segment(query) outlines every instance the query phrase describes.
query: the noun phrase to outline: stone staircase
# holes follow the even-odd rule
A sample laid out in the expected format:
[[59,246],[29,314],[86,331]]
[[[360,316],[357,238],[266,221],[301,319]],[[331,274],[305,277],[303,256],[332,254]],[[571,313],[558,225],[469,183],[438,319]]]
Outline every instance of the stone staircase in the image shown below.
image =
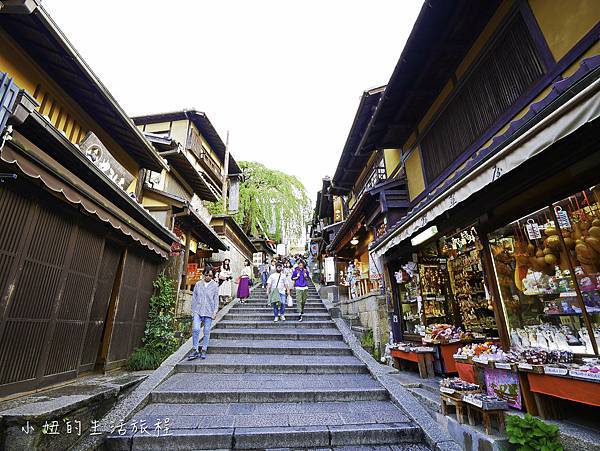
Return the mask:
[[[152,392],[148,403],[128,424],[145,422],[149,433],[131,432],[130,426],[124,436],[114,432],[105,442],[105,449],[333,449],[428,450],[423,443],[423,431],[397,406],[392,403],[386,389],[371,376],[365,364],[355,356],[342,337],[313,286],[311,285],[303,319],[300,323],[294,307],[287,310],[285,322],[273,322],[272,308],[266,305],[266,292],[256,288],[247,303],[235,305],[212,330],[207,360],[181,361],[176,367],[176,371]],[[153,426],[169,417],[169,435],[157,434]]]

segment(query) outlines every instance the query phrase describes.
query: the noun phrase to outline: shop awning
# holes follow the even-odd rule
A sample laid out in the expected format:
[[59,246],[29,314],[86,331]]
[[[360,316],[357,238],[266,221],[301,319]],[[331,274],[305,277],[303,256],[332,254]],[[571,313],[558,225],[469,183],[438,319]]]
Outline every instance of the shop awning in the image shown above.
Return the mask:
[[190,227],[191,229],[197,237],[199,241],[205,244],[212,249],[216,251],[222,250],[226,252],[229,248],[216,233],[192,207],[188,205],[183,211],[182,213],[178,213],[176,216],[186,227]]
[[553,88],[545,98],[531,105],[528,112],[522,117],[512,122],[504,134],[495,137],[490,146],[478,152],[441,186],[409,211],[406,217],[394,225],[387,234],[372,244],[371,251],[380,256],[429,224],[437,218],[485,187],[500,178],[543,151],[559,140],[573,133],[586,124],[598,118],[600,113],[600,55],[583,61],[578,71],[570,77],[554,84]]
[[171,243],[178,241],[177,237],[165,229],[163,235],[169,237],[169,242],[155,234],[139,222],[135,221],[132,217],[77,176],[71,172],[24,137],[15,131],[13,135],[13,139],[5,144],[0,153],[0,161],[14,168],[15,172],[21,173],[33,179],[38,179],[50,190],[63,196],[70,204],[79,205],[88,212],[139,243],[150,250],[166,258],[170,250]]
[[219,195],[214,190],[204,177],[202,173],[196,168],[190,156],[180,146],[179,148],[170,151],[160,152],[161,156],[167,159],[169,163],[185,180],[191,187],[202,199],[214,202],[219,199]]

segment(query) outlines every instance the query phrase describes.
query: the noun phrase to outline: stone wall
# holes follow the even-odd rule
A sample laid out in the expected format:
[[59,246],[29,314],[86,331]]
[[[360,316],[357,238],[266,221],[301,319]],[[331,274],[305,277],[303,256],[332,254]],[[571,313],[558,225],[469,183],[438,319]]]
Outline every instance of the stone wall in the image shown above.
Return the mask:
[[389,326],[386,298],[378,293],[371,293],[361,297],[349,300],[347,299],[341,300],[335,305],[340,309],[342,317],[346,319],[357,319],[361,327],[373,330],[373,334],[376,345],[382,350],[388,342],[389,338]]

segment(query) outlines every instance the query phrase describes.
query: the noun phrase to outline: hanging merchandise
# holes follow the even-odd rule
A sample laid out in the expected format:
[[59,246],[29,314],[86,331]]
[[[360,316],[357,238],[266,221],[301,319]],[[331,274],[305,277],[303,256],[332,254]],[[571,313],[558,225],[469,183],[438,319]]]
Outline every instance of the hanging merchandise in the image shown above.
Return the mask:
[[465,331],[475,333],[483,337],[497,337],[497,327],[489,294],[485,285],[485,280],[481,255],[483,249],[477,231],[474,227],[469,227],[449,237],[445,237],[440,240],[440,247],[442,251],[448,258],[448,272],[453,296],[459,310],[461,322]]

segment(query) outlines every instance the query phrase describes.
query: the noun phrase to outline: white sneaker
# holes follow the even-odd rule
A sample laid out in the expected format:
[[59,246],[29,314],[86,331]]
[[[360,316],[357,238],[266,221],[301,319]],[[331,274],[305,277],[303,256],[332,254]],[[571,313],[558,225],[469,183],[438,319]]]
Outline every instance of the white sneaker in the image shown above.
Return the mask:
[[281,321],[285,321],[286,319],[284,315],[281,315],[280,317]]
[[279,318],[277,317],[275,317],[274,320],[274,322],[278,322]]

